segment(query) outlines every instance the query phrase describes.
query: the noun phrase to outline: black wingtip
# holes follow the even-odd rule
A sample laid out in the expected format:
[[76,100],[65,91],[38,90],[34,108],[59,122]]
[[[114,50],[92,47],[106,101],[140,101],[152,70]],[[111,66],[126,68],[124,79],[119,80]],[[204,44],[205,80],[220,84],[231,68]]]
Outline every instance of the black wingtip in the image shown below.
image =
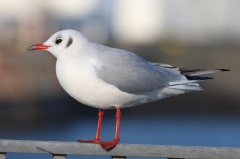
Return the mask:
[[230,71],[232,70],[226,69],[219,69],[222,71]]
[[189,80],[206,80],[213,79],[215,78],[203,76],[187,76],[185,77]]
[[202,76],[201,80],[206,80],[215,79],[211,77]]

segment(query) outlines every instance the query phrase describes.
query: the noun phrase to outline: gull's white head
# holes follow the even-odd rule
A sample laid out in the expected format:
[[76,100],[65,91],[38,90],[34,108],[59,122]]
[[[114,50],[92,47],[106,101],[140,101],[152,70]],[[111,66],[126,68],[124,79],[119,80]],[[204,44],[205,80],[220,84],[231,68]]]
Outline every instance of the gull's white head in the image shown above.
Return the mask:
[[70,53],[85,46],[89,43],[89,40],[81,33],[75,30],[73,30],[67,29],[69,30],[64,30],[57,32],[50,37],[46,42],[34,45],[28,48],[28,51],[39,50],[41,49],[46,50],[50,52],[55,56],[58,57],[60,54],[65,53],[63,54]]

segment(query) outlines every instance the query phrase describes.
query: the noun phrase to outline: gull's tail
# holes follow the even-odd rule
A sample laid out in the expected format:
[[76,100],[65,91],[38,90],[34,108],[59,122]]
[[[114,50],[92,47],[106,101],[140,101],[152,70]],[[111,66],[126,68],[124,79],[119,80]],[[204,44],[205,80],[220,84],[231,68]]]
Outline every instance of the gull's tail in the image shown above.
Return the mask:
[[191,69],[183,68],[179,68],[179,72],[180,71],[182,75],[189,76],[194,76],[198,75],[207,74],[219,72],[226,71],[231,71],[227,69]]
[[158,63],[151,63],[150,61],[150,64],[156,67],[160,68],[164,68],[173,69],[177,70],[188,79],[188,82],[184,82],[178,81],[180,82],[173,82],[169,84],[171,85],[167,87],[171,88],[178,89],[189,91],[197,91],[204,90],[199,86],[200,85],[194,82],[198,82],[206,80],[212,79],[214,78],[203,76],[198,76],[200,75],[213,73],[225,71],[231,71],[227,69],[196,69],[182,68],[172,67],[174,66]]
[[193,69],[179,68],[180,73],[186,77],[189,81],[189,83],[183,84],[178,84],[170,86],[169,87],[171,88],[187,90],[192,91],[199,91],[204,90],[196,83],[192,83],[194,82],[198,82],[206,80],[212,79],[214,78],[204,76],[200,76],[198,75],[214,73],[219,72],[225,71],[229,71],[231,70],[223,69]]

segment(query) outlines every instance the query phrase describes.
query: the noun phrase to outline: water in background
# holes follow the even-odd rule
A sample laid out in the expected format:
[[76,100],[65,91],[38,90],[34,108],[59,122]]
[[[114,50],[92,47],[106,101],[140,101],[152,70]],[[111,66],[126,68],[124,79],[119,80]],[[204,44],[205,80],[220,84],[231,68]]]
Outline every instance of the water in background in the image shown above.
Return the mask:
[[[240,147],[240,140],[239,136],[240,132],[240,117],[234,116],[224,116],[196,115],[192,114],[178,115],[174,114],[147,116],[142,115],[126,116],[123,112],[122,116],[120,132],[120,143],[129,144],[143,144],[166,145],[196,146],[228,147]],[[87,117],[72,121],[59,126],[48,128],[43,127],[36,129],[21,130],[21,132],[4,134],[0,134],[2,138],[6,139],[29,140],[56,141],[61,141],[74,142],[80,139],[93,139],[95,135],[97,123],[97,113],[95,117],[87,118]],[[103,140],[111,140],[114,138],[115,128],[115,118],[114,116],[115,112],[109,111],[110,112],[105,112],[106,116],[103,121],[101,136]],[[6,155],[8,159],[21,158],[27,159],[28,158],[44,158],[49,159],[53,157],[51,155],[35,154],[18,154],[10,153]],[[84,158],[88,159],[97,158],[99,159],[110,158],[105,156],[86,156],[68,155],[67,158],[70,159]]]

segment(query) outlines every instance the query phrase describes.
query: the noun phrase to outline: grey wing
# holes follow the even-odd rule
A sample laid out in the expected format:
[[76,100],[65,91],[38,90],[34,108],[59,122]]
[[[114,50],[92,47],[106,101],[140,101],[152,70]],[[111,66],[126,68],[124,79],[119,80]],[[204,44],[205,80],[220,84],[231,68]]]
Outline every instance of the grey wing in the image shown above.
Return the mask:
[[178,70],[163,68],[158,68],[153,66],[149,63],[140,57],[130,52],[124,50],[116,49],[112,50],[112,52],[110,48],[99,56],[97,60],[101,63],[101,67],[95,67],[96,72],[99,78],[109,84],[116,86],[120,90],[129,93],[135,93],[148,92],[159,88],[164,86],[168,86],[170,82],[188,80],[183,76],[182,76]]

